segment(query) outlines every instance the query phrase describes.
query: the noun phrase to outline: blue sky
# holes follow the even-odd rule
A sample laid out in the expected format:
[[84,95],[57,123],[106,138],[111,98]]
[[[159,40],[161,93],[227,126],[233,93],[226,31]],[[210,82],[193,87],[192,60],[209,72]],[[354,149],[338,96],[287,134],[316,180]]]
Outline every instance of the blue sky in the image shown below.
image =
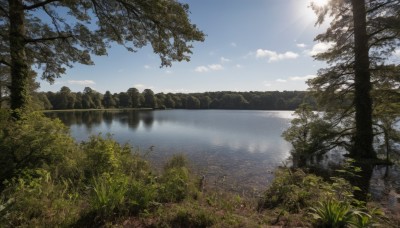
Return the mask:
[[325,49],[327,45],[314,43],[313,38],[324,30],[324,26],[320,27],[314,27],[316,18],[309,6],[311,0],[181,0],[189,4],[191,13],[189,18],[207,35],[204,43],[194,43],[193,55],[190,62],[175,62],[172,67],[160,68],[160,61],[158,56],[153,53],[150,47],[146,47],[135,53],[129,52],[119,46],[113,46],[108,52],[108,56],[93,56],[95,66],[76,65],[52,85],[40,80],[42,91],[58,91],[63,86],[68,86],[73,91],[82,91],[84,87],[88,86],[103,93],[107,90],[114,92],[126,91],[128,88],[135,87],[141,90],[149,88],[156,92],[185,92],[183,93],[214,91],[264,91],[303,90],[307,88],[304,80],[314,77],[318,69],[326,65],[313,59],[311,55]]

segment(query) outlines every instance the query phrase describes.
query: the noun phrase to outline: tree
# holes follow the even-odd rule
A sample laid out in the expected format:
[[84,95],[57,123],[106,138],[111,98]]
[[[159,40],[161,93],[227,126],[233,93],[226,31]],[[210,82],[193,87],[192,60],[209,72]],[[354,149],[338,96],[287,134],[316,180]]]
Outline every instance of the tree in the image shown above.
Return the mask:
[[130,99],[129,103],[131,108],[136,108],[140,107],[141,103],[140,105],[140,93],[138,89],[134,88],[129,88],[127,91],[128,97],[129,95],[129,101]]
[[156,98],[154,92],[150,89],[146,89],[142,92],[143,98],[144,96],[144,101],[143,106],[147,108],[156,108]]
[[199,100],[200,100],[200,108],[205,109],[209,109],[210,105],[212,101],[210,97],[206,95],[205,96],[201,96]]
[[159,55],[161,60],[161,66],[170,66],[173,61],[189,61],[192,47],[191,41],[204,41],[204,35],[195,25],[191,24],[188,17],[189,11],[188,5],[174,0],[83,0],[77,1],[55,0],[0,0],[0,65],[10,69],[11,81],[11,109],[24,108],[28,101],[28,74],[32,64],[43,72],[42,78],[52,82],[66,72],[65,67],[72,67],[72,63],[93,64],[90,55],[105,55],[107,47],[114,43],[122,45],[130,51],[134,51],[150,43],[155,53]]
[[104,107],[107,108],[112,108],[116,107],[116,102],[112,95],[111,95],[110,91],[106,91],[106,92],[103,97],[103,102],[102,102]]
[[283,132],[282,136],[293,145],[293,149],[291,152],[293,159],[293,163],[297,166],[301,167],[306,165],[314,156],[319,156],[336,147],[339,146],[345,147],[346,145],[342,142],[336,141],[338,133],[338,129],[332,127],[330,122],[320,117],[318,113],[314,113],[309,105],[303,104],[296,110],[294,114],[296,117],[291,122],[291,127]]
[[194,96],[188,96],[186,102],[186,108],[189,109],[199,109],[200,107],[200,100]]
[[130,104],[130,99],[128,94],[124,92],[120,92],[119,95],[119,107],[126,107],[124,108],[130,107],[131,103]]
[[164,104],[165,104],[166,108],[175,108],[175,104],[176,106],[174,99],[173,100],[173,95],[169,93],[170,94],[167,94]]
[[400,11],[400,1],[352,0],[332,0],[324,7],[312,6],[318,15],[317,24],[321,24],[328,15],[332,20],[326,32],[317,36],[316,41],[328,43],[332,45],[328,51],[315,55],[316,59],[327,61],[330,66],[319,71],[318,77],[309,81],[309,85],[318,99],[321,108],[332,118],[333,126],[338,126],[344,121],[353,120],[353,124],[349,125],[347,131],[340,131],[343,135],[343,141],[354,141],[350,154],[353,158],[373,159],[377,157],[373,147],[373,113],[372,104],[374,98],[370,96],[373,89],[372,78],[377,77],[376,73],[379,68],[387,68],[387,60],[396,48],[400,37],[398,30],[400,19],[398,15]]

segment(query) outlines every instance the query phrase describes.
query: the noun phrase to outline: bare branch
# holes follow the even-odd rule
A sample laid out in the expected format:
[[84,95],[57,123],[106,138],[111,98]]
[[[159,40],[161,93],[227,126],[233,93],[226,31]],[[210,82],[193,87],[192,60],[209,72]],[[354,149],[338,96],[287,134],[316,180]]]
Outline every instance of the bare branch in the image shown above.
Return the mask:
[[46,5],[50,3],[56,2],[60,0],[46,0],[42,2],[41,2],[28,6],[24,6],[24,10],[30,10],[45,6]]

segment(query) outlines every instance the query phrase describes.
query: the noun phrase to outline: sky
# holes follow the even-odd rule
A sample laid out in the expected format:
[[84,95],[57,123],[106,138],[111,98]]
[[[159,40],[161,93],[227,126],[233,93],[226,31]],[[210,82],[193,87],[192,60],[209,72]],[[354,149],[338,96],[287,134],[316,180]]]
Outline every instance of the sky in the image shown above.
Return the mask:
[[114,45],[108,52],[108,56],[92,56],[95,65],[88,66],[77,64],[51,85],[38,79],[41,85],[40,91],[59,91],[62,86],[68,86],[73,92],[83,91],[84,87],[90,87],[95,90],[102,93],[108,90],[113,93],[126,91],[130,88],[135,87],[141,91],[148,88],[157,93],[185,93],[219,91],[282,91],[307,90],[306,80],[315,77],[319,68],[326,66],[324,62],[314,60],[312,55],[327,49],[327,44],[319,44],[313,41],[316,35],[325,31],[326,25],[314,26],[316,19],[313,11],[309,7],[311,0],[183,0],[180,1],[189,4],[191,22],[197,25],[206,35],[205,42],[195,42],[190,62],[174,62],[172,67],[160,68],[161,62],[158,55],[154,54],[151,47],[145,47],[133,53],[120,46]]

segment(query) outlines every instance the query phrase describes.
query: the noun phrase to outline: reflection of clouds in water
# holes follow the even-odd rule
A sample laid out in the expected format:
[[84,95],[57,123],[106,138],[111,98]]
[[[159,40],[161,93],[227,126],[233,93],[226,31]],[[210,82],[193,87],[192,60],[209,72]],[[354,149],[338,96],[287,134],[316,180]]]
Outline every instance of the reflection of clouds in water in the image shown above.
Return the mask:
[[286,143],[281,139],[271,140],[266,139],[261,141],[259,138],[251,140],[247,138],[243,138],[237,137],[235,138],[224,135],[222,136],[213,137],[210,141],[213,146],[220,147],[222,146],[234,151],[239,151],[251,153],[269,153],[273,152],[275,155],[279,155],[279,157],[287,157],[288,153],[286,155],[285,151],[290,151],[290,144]]
[[256,113],[259,115],[265,117],[273,117],[283,119],[290,119],[290,120],[294,118],[293,113],[294,115],[294,111],[257,111],[260,113]]

